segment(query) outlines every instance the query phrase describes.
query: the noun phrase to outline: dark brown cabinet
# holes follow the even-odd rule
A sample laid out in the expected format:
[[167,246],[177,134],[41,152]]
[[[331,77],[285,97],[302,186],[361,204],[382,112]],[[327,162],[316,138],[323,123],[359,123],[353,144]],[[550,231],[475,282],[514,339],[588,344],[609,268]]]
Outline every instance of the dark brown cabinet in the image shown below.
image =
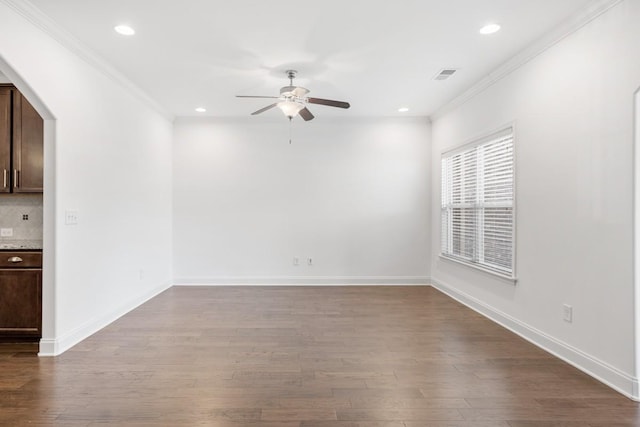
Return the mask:
[[0,86],[0,192],[9,193],[37,193],[43,191],[43,120],[33,107],[14,86]]
[[37,340],[41,337],[42,309],[42,252],[27,252],[19,251],[13,252],[1,251],[0,256],[0,341],[16,340],[25,341]]
[[0,175],[0,192],[5,193],[11,192],[10,173],[11,175],[11,157],[12,135],[12,89],[7,87],[0,87]]

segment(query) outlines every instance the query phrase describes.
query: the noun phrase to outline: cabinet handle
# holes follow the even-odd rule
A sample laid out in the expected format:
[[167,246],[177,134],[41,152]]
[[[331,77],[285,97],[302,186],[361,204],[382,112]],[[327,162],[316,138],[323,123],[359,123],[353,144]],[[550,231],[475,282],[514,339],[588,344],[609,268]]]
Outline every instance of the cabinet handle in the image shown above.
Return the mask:
[[14,188],[18,188],[19,187],[19,183],[18,179],[19,173],[17,169],[14,169]]
[[23,259],[21,257],[16,256],[8,258],[8,262],[13,263],[18,263],[23,262]]
[[3,188],[6,188],[7,186],[7,171],[5,168],[3,171]]

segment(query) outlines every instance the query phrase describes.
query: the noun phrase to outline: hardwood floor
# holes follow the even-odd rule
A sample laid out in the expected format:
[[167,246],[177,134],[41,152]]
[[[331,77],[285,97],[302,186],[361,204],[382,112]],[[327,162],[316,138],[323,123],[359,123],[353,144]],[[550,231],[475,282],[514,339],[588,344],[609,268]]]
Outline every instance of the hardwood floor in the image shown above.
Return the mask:
[[103,425],[144,426],[415,427],[419,426],[518,427],[540,426],[591,427],[640,426],[639,405],[429,287],[179,287],[168,290],[57,358],[38,358],[21,346],[0,350],[0,426],[99,426]]

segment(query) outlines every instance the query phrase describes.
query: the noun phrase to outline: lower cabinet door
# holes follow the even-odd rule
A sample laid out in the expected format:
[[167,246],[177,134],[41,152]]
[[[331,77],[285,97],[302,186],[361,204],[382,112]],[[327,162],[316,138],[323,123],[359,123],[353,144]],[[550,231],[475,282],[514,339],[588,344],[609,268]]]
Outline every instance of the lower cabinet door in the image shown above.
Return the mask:
[[41,270],[0,270],[0,337],[30,337],[37,338],[41,337],[42,310],[41,295]]

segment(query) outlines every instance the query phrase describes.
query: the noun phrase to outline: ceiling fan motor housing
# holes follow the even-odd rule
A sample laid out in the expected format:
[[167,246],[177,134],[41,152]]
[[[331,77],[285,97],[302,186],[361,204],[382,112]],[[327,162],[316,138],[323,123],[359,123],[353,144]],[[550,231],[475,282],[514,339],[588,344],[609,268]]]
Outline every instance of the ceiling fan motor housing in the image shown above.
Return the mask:
[[293,90],[297,87],[293,86],[285,86],[280,89],[280,95],[283,96],[293,96]]
[[306,95],[309,91],[309,90],[305,88],[296,86],[285,86],[280,89],[280,93],[281,97],[289,97],[302,98],[300,99],[302,102],[304,95]]

